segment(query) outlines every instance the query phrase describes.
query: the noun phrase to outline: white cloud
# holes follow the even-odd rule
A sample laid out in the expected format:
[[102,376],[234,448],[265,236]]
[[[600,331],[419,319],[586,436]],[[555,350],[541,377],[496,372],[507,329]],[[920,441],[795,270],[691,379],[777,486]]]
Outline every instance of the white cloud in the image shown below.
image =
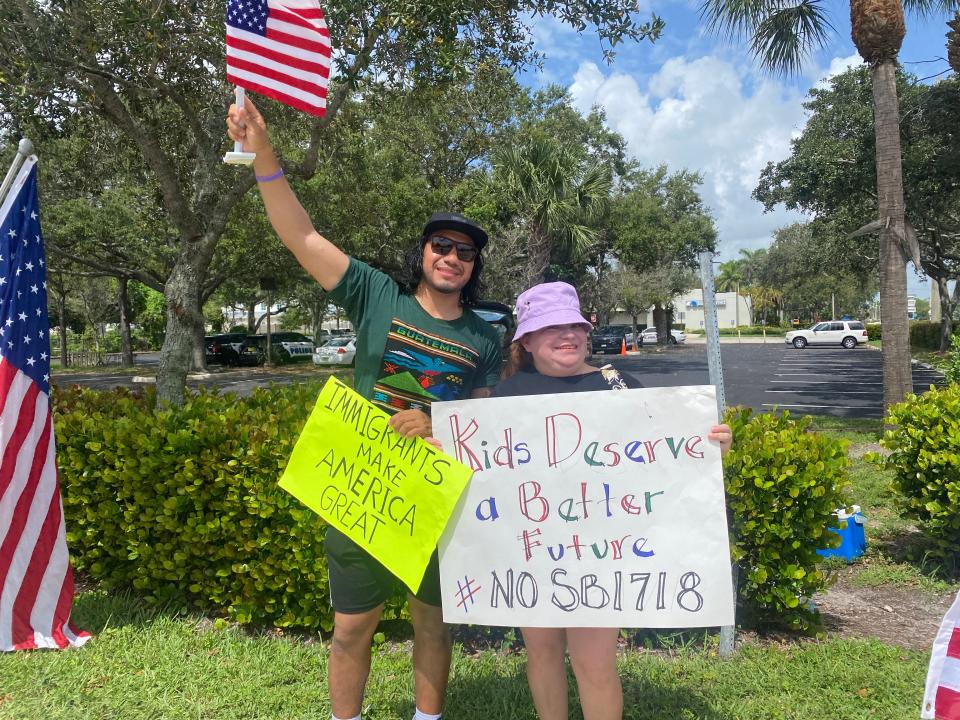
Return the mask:
[[829,80],[835,76],[840,74],[852,68],[862,65],[863,61],[858,52],[849,56],[841,58],[833,58],[827,70],[821,73],[821,77],[817,78],[816,87],[821,89],[825,89],[829,87]]
[[[696,58],[674,57],[664,62],[642,87],[634,77],[620,73],[605,74],[595,63],[582,62],[569,89],[577,108],[584,112],[598,104],[606,110],[609,125],[627,139],[629,153],[647,167],[666,163],[673,171],[686,168],[703,174],[702,198],[714,213],[719,233],[718,247],[724,260],[734,257],[740,248],[767,247],[776,228],[801,219],[800,214],[779,209],[767,214],[751,196],[766,162],[782,160],[790,154],[790,141],[802,131],[806,118],[802,104],[805,94],[748,68],[711,55]],[[836,74],[859,58],[836,58],[825,73]]]

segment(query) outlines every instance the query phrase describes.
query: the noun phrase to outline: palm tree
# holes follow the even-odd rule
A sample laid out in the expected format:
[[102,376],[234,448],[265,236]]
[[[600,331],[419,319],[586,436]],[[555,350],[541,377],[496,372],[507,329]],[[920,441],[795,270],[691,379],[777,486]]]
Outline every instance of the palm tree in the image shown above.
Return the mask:
[[732,260],[720,263],[715,285],[717,291],[722,292],[730,292],[736,290],[745,280],[743,270],[743,260]]
[[[880,240],[880,280],[881,312],[884,328],[883,376],[885,405],[900,402],[912,388],[906,286],[906,265],[908,251],[919,264],[918,251],[906,224],[903,194],[898,105],[896,86],[896,61],[905,33],[904,6],[922,13],[956,6],[956,0],[873,0],[850,0],[852,39],[861,56],[871,69],[875,119],[878,219],[862,228],[859,233],[878,232]],[[822,6],[822,0],[704,0],[700,11],[713,30],[750,39],[752,52],[764,67],[773,72],[787,74],[798,71],[812,50],[825,46],[832,28]]]
[[947,33],[947,56],[948,62],[955,73],[960,74],[960,11],[958,11],[953,20],[946,24],[952,29]]
[[599,237],[598,224],[607,211],[612,183],[611,172],[607,166],[582,160],[572,149],[550,138],[535,135],[524,142],[504,147],[494,158],[495,178],[518,205],[529,232],[525,287],[544,281],[555,243],[577,254],[585,253]]

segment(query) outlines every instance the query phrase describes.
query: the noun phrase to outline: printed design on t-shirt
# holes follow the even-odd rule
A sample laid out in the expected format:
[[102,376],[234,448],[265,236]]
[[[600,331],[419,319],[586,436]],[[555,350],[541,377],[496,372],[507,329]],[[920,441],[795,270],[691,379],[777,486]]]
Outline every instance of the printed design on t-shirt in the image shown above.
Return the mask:
[[372,401],[392,413],[406,409],[418,409],[429,412],[430,403],[436,400],[454,400],[462,397],[469,379],[476,371],[480,357],[478,352],[469,346],[420,329],[394,317],[388,334],[380,376],[374,386]]
[[601,373],[605,380],[613,390],[622,390],[629,389],[626,382],[617,370],[613,366],[608,364],[600,368]]

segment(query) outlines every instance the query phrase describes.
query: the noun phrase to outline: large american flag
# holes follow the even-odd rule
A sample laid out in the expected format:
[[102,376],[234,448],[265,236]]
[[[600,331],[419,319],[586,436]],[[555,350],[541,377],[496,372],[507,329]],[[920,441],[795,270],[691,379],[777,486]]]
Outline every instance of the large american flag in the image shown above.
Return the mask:
[[937,636],[934,640],[928,672],[924,702],[921,712],[921,718],[933,720],[960,720],[960,592],[945,616]]
[[57,472],[49,393],[50,351],[43,244],[39,220],[36,157],[26,159],[0,209],[0,651],[39,648],[57,648],[83,644],[90,636],[74,627],[69,620],[73,598],[73,579],[69,561]]
[[228,0],[226,17],[227,71],[228,81],[243,88],[254,91],[311,114],[322,116],[325,112],[330,70],[331,47],[329,34],[321,6],[314,0]]

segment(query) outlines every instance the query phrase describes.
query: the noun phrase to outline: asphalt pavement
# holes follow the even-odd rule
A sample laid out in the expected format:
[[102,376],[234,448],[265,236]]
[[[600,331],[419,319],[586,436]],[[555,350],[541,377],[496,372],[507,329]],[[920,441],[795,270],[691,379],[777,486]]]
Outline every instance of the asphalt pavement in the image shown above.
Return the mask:
[[[759,412],[776,409],[790,409],[793,413],[856,418],[882,418],[882,353],[872,347],[859,347],[853,350],[818,348],[795,349],[778,338],[761,339],[752,338],[743,342],[728,338],[720,345],[726,401],[728,405],[746,405]],[[593,364],[609,363],[635,377],[646,387],[661,387],[709,384],[706,347],[702,339],[693,339],[684,344],[659,348],[647,347],[625,356],[592,356]],[[207,374],[190,376],[188,385],[214,387],[244,396],[257,387],[298,382],[308,379],[322,379],[333,371],[305,365],[276,368],[224,368],[213,365]],[[83,372],[54,375],[53,382],[61,385],[76,384],[101,389],[119,386],[135,387],[144,383],[136,381],[156,374],[158,357],[153,354],[138,360],[137,375],[121,372]],[[924,366],[915,365],[913,371],[915,393],[922,393],[932,385],[944,385],[943,374]]]
[[[727,342],[721,344],[722,371],[727,405],[744,405],[759,411],[786,409],[794,413],[856,418],[881,418],[883,414],[882,352],[874,348],[862,346],[853,350],[822,348],[795,349],[779,340],[765,343],[749,342],[745,343]],[[608,359],[614,366],[636,376],[645,386],[656,387],[709,383],[705,343],[693,343],[661,349],[645,348],[638,353]],[[913,370],[914,391],[920,394],[932,386],[945,384],[942,374],[930,368],[914,364]]]

